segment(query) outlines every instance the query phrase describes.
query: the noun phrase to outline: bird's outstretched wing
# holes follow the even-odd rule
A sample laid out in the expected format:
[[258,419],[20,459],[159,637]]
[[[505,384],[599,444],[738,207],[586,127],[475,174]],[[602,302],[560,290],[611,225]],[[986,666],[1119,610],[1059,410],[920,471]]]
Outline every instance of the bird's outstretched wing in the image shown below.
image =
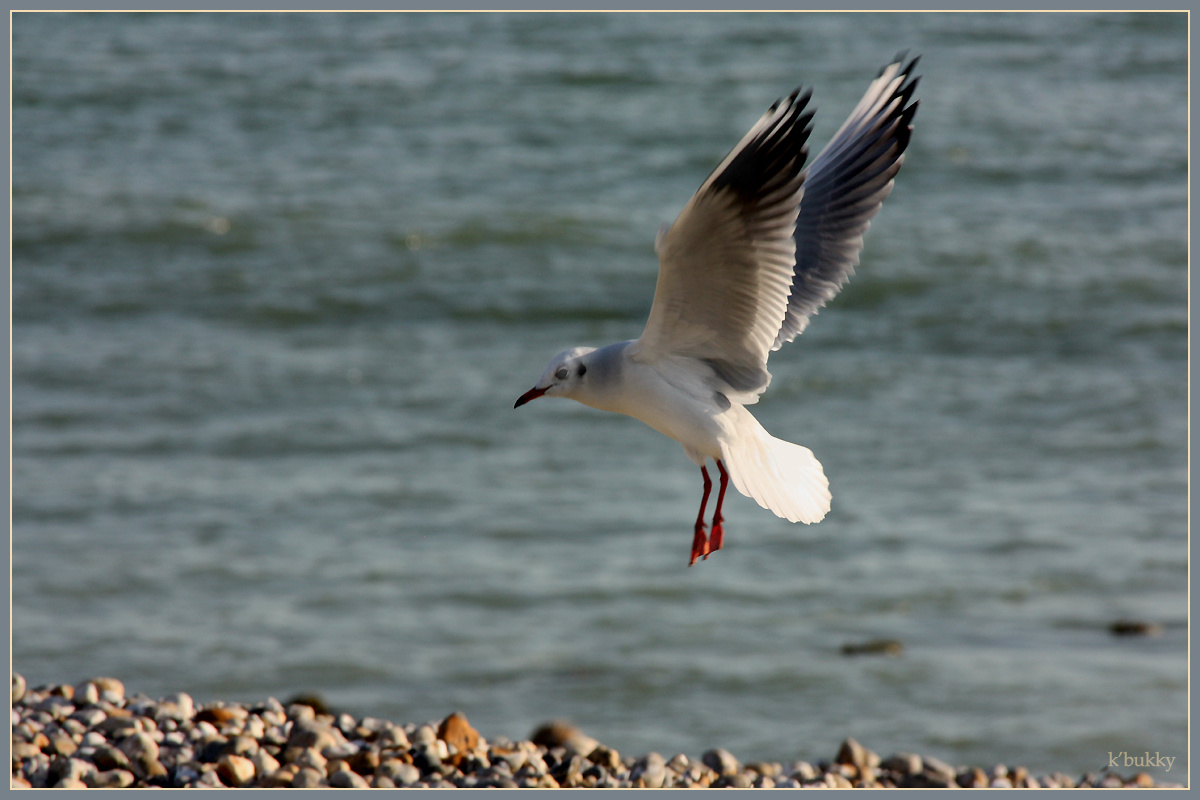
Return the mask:
[[904,64],[905,54],[900,53],[892,63],[883,68],[853,112],[824,149],[814,159],[806,173],[804,194],[795,226],[796,254],[795,273],[785,316],[771,349],[775,351],[804,331],[812,315],[833,298],[851,276],[863,245],[863,234],[893,188],[893,179],[899,170],[910,139],[918,101],[911,99],[920,77],[912,75],[918,57]]
[[645,331],[628,353],[635,359],[651,361],[671,356],[684,356],[704,361],[739,399],[754,397],[770,382],[765,361],[786,312],[795,262],[794,228],[804,181],[803,173],[812,113],[805,110],[810,94],[797,92],[775,103],[703,183],[670,228],[660,232],[656,246],[660,264],[655,296]]
[[705,362],[736,401],[750,404],[768,386],[767,355],[803,331],[810,316],[834,296],[852,273],[867,227],[891,189],[909,139],[917,103],[911,99],[918,79],[910,75],[916,59],[905,65],[900,55],[872,83],[860,103],[808,170],[804,170],[812,112],[806,109],[810,94],[799,90],[773,105],[700,187],[673,224],[660,232],[656,245],[660,266],[653,304],[645,329],[628,354],[646,362],[679,355]]

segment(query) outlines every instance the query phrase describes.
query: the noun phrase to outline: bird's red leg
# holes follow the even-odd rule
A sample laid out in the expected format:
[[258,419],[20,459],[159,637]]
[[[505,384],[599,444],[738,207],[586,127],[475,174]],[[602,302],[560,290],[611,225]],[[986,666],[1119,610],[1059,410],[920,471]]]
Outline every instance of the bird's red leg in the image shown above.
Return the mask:
[[698,557],[706,558],[710,550],[705,530],[704,517],[705,508],[712,488],[712,482],[705,466],[701,465],[701,470],[704,483],[703,494],[699,513],[695,525],[693,542],[689,567],[693,564]]
[[723,502],[729,479],[728,474],[721,460],[716,461],[720,476],[720,485],[711,530],[711,535],[709,545],[709,552],[714,552],[721,549],[723,544],[723,519],[722,512]]

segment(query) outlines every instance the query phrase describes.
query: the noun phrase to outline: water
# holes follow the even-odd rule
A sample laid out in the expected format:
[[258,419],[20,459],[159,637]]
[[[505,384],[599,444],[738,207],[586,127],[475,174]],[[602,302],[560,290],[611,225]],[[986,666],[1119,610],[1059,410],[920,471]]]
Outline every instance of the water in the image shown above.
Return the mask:
[[[525,737],[539,721],[564,716],[621,752],[699,753],[721,745],[744,759],[828,758],[847,734],[882,753],[909,749],[962,763],[1080,772],[1105,768],[1109,751],[1160,752],[1186,770],[1187,610],[1187,29],[1184,15],[19,15],[13,25],[13,666],[35,684],[114,674],[134,691],[252,702],[312,690],[349,712],[422,722],[461,708],[484,736]],[[700,477],[677,445],[634,421],[558,400],[511,408],[558,349],[637,336],[655,286],[654,235],[768,104],[801,82],[815,87],[817,144],[834,132],[879,66],[904,47],[923,54],[917,132],[895,191],[871,230],[858,276],[801,338],[772,358],[773,384],[754,412],[773,434],[812,447],[832,481],[833,513],[817,527],[791,526],[736,494],[727,503],[727,550],[686,569]],[[904,642],[901,658],[844,658],[840,646],[882,636]],[[1106,629],[1118,617],[1163,624],[1161,637],[1119,640]]]

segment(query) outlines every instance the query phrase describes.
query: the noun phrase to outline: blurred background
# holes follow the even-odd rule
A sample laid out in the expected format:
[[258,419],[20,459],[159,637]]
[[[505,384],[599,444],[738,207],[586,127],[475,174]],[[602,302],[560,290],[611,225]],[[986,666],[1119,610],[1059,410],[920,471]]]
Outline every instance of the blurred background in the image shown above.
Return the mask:
[[[1101,771],[1110,751],[1159,752],[1187,770],[1187,20],[1184,14],[804,14],[15,15],[13,19],[12,665],[34,685],[112,674],[137,693],[249,702],[315,691],[337,710],[420,723],[461,709],[485,737],[523,738],[547,718],[565,718],[622,753],[731,751],[745,761],[831,757],[846,735],[883,754],[909,749],[957,763]],[[559,400],[512,408],[558,350],[637,337],[656,284],[655,235],[769,104],[799,84],[814,87],[816,149],[832,135],[880,68],[903,48],[922,55],[916,133],[894,192],[870,231],[857,276],[800,338],[772,357],[773,384],[754,412],[773,435],[811,447],[831,480],[833,512],[816,527],[788,524],[735,493],[728,498],[726,550],[687,569],[700,477],[679,446],[635,421]],[[844,655],[843,648],[882,639],[891,655]],[[1146,636],[1114,636],[1116,620],[1146,623]]]

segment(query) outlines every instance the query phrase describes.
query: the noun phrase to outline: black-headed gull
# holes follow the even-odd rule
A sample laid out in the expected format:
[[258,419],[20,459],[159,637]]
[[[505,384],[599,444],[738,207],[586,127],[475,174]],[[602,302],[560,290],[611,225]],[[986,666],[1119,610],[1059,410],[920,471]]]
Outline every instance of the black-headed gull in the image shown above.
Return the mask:
[[[516,401],[515,408],[541,396],[563,396],[599,409],[630,415],[682,444],[703,475],[703,496],[695,525],[690,564],[723,547],[722,506],[729,479],[739,491],[784,519],[815,524],[829,512],[831,497],[822,467],[808,448],[773,438],[746,409],[769,386],[768,354],[802,333],[811,317],[838,292],[853,271],[869,224],[890,192],[910,138],[918,102],[912,98],[919,78],[911,74],[917,59],[905,63],[903,53],[883,69],[831,141],[805,169],[812,111],[805,111],[811,93],[798,90],[775,103],[704,182],[673,224],[660,229],[655,246],[660,263],[652,309],[641,337],[600,348],[576,347],[555,355],[534,387]],[[705,460],[714,459],[721,479],[710,535],[705,535],[704,512],[712,487]]]

